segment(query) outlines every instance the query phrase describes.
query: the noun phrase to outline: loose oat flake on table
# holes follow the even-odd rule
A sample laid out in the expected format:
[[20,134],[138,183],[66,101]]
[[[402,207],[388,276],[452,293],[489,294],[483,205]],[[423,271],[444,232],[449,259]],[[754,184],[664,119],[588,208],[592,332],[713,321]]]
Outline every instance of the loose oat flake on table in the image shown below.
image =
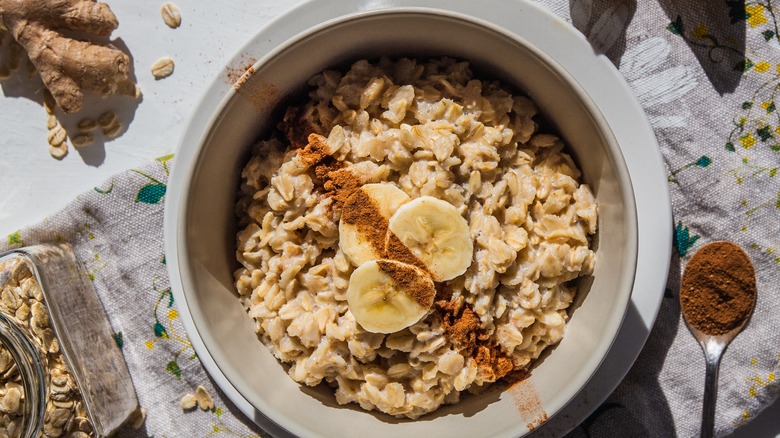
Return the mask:
[[239,299],[255,322],[258,335],[276,358],[289,366],[289,374],[295,381],[313,386],[325,382],[334,388],[338,404],[357,403],[363,408],[413,419],[459,400],[463,391],[474,392],[502,378],[523,378],[544,349],[561,341],[577,285],[573,280],[592,273],[595,255],[589,246],[596,229],[597,209],[595,198],[557,135],[540,131],[535,103],[520,94],[513,94],[496,81],[475,79],[467,62],[447,58],[420,60],[404,59],[355,62],[347,72],[327,70],[311,78],[307,102],[287,109],[277,134],[258,142],[243,172],[237,211],[240,218],[237,255],[242,267],[234,273]]
[[174,61],[169,57],[163,57],[154,62],[150,69],[150,70],[155,79],[162,79],[169,76],[173,73],[174,69]]
[[178,7],[172,3],[168,2],[163,5],[161,9],[161,13],[163,20],[168,27],[172,28],[176,28],[180,26],[182,20],[180,11]]

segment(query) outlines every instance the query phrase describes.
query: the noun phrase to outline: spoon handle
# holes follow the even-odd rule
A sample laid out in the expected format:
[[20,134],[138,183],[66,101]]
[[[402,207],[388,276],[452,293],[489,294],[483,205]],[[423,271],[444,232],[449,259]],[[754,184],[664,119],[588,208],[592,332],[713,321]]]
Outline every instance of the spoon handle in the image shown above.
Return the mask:
[[714,426],[716,402],[717,397],[719,366],[722,354],[722,349],[716,349],[719,351],[705,350],[706,369],[705,378],[705,383],[703,399],[702,419],[701,430],[701,438],[709,438],[713,437],[714,431]]

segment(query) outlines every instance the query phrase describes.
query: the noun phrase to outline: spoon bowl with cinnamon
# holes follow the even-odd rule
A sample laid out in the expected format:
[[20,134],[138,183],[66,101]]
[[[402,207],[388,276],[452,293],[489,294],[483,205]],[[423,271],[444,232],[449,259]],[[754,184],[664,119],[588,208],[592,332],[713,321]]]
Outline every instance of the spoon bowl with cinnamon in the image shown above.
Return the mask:
[[755,271],[751,262],[746,253],[738,246],[729,242],[719,241],[703,246],[690,260],[683,275],[680,291],[680,300],[683,316],[687,326],[704,351],[706,364],[705,385],[703,401],[701,438],[713,436],[718,377],[720,361],[726,349],[733,339],[743,330],[754,310],[757,292]]

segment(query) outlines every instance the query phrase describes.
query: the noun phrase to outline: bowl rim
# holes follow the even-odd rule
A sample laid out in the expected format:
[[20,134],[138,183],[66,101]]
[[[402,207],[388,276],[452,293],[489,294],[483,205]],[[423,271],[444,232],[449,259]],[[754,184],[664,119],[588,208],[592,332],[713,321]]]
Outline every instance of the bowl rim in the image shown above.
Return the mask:
[[[223,372],[202,341],[198,327],[189,310],[180,272],[180,260],[187,261],[187,255],[177,250],[183,243],[185,205],[189,195],[180,191],[190,184],[196,162],[195,157],[202,148],[212,127],[236,93],[234,87],[230,87],[219,100],[219,105],[212,111],[208,123],[202,126],[196,142],[188,141],[194,137],[190,130],[186,130],[177,148],[177,157],[188,151],[190,160],[183,163],[178,160],[171,174],[165,208],[165,246],[169,259],[168,268],[171,279],[171,286],[177,301],[185,306],[180,306],[183,322],[195,349],[210,374],[219,376],[218,383],[224,383],[221,378],[227,379],[227,383],[244,399],[249,400]],[[361,11],[334,17],[295,35],[266,53],[255,64],[255,68],[305,38],[333,25],[367,17],[399,13],[420,13],[453,18],[484,27],[522,45],[553,67],[569,82],[604,133],[612,155],[616,162],[621,183],[623,200],[628,201],[633,240],[629,244],[632,248],[629,252],[633,258],[633,273],[636,274],[638,254],[638,223],[634,192],[622,151],[607,121],[587,92],[569,73],[565,68],[535,45],[515,33],[488,21],[454,11],[425,6],[395,6],[375,10]],[[623,312],[617,322],[617,327],[610,331],[610,342],[599,349],[598,361],[581,384],[576,385],[578,389],[558,406],[545,405],[545,409],[554,412],[560,411],[592,377],[612,346],[619,332],[631,294],[635,277],[631,274],[626,293],[620,295]],[[203,119],[204,106],[199,104],[189,124],[197,118]],[[260,404],[257,408],[278,418],[272,406]],[[243,405],[241,410],[267,429],[270,425],[247,412]],[[276,19],[275,24],[302,7],[300,7]],[[202,101],[211,93],[213,98],[214,83]],[[264,32],[265,28],[256,35],[255,40]],[[234,395],[231,390],[228,394],[232,400]],[[287,431],[294,432],[293,428],[285,427]]]

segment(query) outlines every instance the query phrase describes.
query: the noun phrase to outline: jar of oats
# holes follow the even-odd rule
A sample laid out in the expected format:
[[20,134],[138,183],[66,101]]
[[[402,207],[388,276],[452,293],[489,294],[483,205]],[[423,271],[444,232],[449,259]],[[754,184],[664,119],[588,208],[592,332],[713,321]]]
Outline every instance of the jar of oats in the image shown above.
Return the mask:
[[0,436],[17,437],[71,437],[76,438],[106,436],[116,431],[138,407],[137,397],[122,355],[114,339],[112,329],[95,290],[70,246],[65,244],[32,246],[0,254]]

